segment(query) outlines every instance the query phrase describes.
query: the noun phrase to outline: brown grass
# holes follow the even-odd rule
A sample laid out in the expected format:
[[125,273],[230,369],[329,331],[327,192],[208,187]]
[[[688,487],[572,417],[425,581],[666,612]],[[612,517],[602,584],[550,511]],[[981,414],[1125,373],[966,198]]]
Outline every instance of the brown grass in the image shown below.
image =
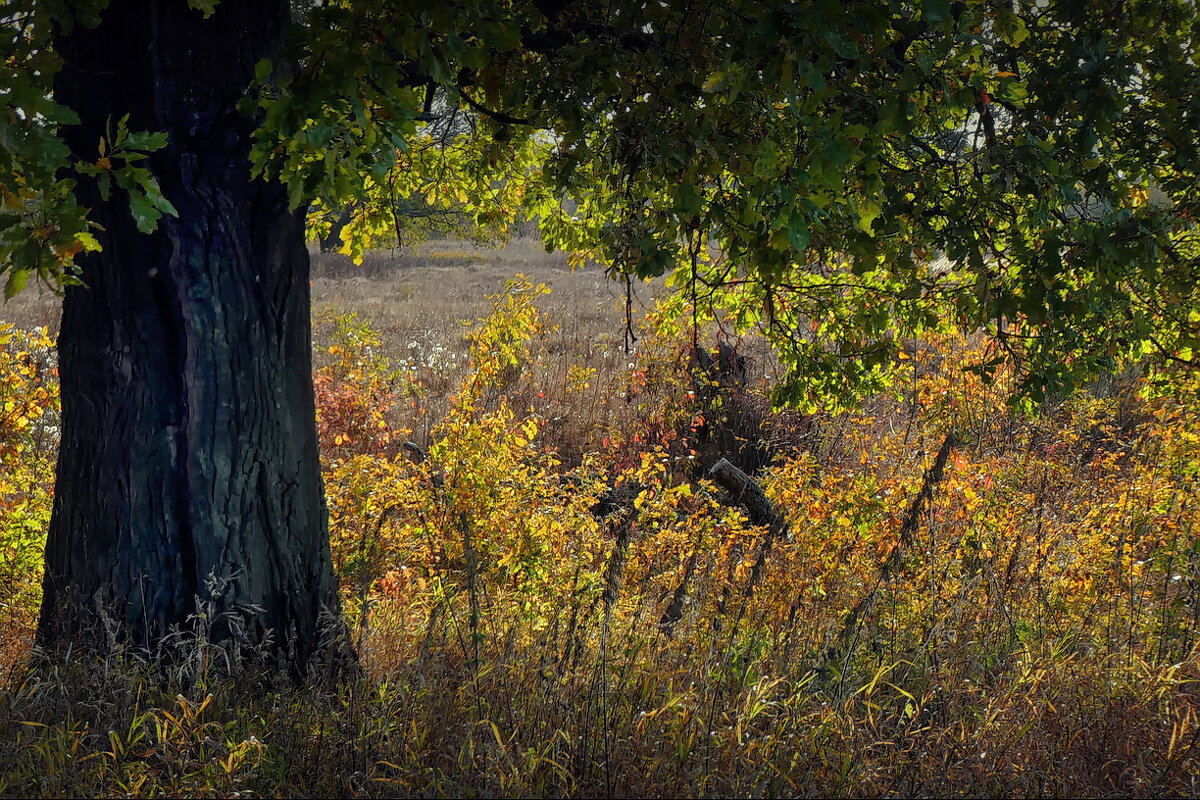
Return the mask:
[[[327,385],[351,390],[323,394],[324,462],[335,555],[367,677],[339,685],[282,686],[248,668],[231,679],[185,666],[220,661],[212,646],[182,636],[172,671],[127,651],[13,668],[0,692],[0,796],[934,796],[1195,796],[1200,793],[1200,486],[1200,408],[1194,399],[1142,399],[1133,375],[1044,409],[1034,420],[1004,408],[1005,379],[988,387],[959,368],[978,344],[955,336],[932,339],[912,352],[912,380],[898,398],[875,398],[862,413],[812,417],[770,412],[762,396],[774,363],[755,341],[740,343],[751,359],[749,376],[697,375],[689,344],[642,328],[636,353],[624,352],[623,295],[596,270],[571,271],[521,241],[497,251],[435,241],[408,255],[374,254],[361,272],[322,256],[313,287],[317,369]],[[776,539],[749,523],[738,499],[697,478],[699,469],[757,436],[769,440],[770,466],[757,476],[791,532]],[[531,317],[522,303],[489,301],[517,271],[553,286]],[[48,323],[46,300],[32,296],[5,307],[0,318]],[[511,363],[498,361],[497,346],[535,316],[538,322]],[[463,321],[489,316],[492,338],[467,342]],[[390,429],[373,441],[360,438],[370,414],[383,414]],[[398,445],[410,437],[430,456],[419,465]],[[16,649],[14,632],[0,625],[0,644]],[[333,430],[356,431],[352,442],[330,442]]]

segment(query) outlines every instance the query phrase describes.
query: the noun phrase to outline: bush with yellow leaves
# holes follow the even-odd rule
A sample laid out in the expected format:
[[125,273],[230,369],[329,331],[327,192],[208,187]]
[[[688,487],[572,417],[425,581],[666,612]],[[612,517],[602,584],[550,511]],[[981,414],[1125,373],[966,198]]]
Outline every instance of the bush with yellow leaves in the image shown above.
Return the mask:
[[59,417],[57,371],[53,342],[44,328],[27,331],[0,322],[0,672],[24,654],[30,642],[40,598],[43,552],[52,503],[54,465],[57,453]]

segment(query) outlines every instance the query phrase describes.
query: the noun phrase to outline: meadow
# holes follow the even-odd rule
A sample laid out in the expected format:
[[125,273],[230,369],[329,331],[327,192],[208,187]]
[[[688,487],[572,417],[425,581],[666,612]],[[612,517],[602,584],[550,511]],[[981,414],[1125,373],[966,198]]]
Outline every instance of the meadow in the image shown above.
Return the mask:
[[[569,270],[565,258],[520,238],[498,251],[438,240],[401,253],[378,251],[357,267],[337,256],[320,256],[313,280],[314,373],[333,554],[341,580],[346,624],[364,668],[361,676],[296,685],[262,673],[239,648],[180,633],[161,660],[125,648],[48,664],[32,648],[40,595],[40,554],[52,500],[58,416],[52,341],[57,299],[30,291],[0,307],[0,796],[567,796],[1193,796],[1200,793],[1200,539],[1197,535],[1200,398],[1187,374],[1173,393],[1152,392],[1133,368],[1026,416],[1008,409],[1013,374],[988,383],[964,369],[984,344],[970,334],[910,342],[898,391],[836,416],[771,409],[767,396],[777,367],[761,342],[714,329],[673,335],[659,330],[655,286],[639,286],[627,321],[625,294],[596,269]],[[750,489],[724,490],[707,473],[722,457],[747,469],[767,498],[767,516]]]

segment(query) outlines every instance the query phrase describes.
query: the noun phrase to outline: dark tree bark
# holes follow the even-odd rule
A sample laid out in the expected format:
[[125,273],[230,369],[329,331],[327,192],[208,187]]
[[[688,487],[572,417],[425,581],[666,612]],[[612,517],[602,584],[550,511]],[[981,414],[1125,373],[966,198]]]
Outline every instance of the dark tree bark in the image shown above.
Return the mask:
[[342,211],[332,223],[329,233],[320,239],[319,244],[319,249],[321,253],[330,253],[335,252],[342,246],[341,231],[351,222],[351,215],[348,206],[347,209]]
[[309,264],[301,211],[289,211],[283,186],[250,178],[249,148],[256,121],[236,109],[252,79],[255,62],[280,48],[289,16],[287,0],[224,0],[209,20],[180,0],[113,0],[97,30],[74,26],[55,41],[66,64],[55,80],[56,99],[77,111],[82,123],[63,132],[76,155],[94,162],[104,129],[128,112],[132,130],[166,131],[170,142],[150,162],[165,194],[180,213],[149,236],[138,233],[121,190],[102,200],[94,183],[81,179],[76,192],[100,226],[103,251],[80,260],[85,286],[67,289],[59,345],[63,424],[56,497],[46,556],[45,591],[39,635],[44,644],[76,637],[107,615],[130,642],[151,648],[173,629],[193,627],[198,601],[215,611],[210,636],[225,640],[240,631],[300,669],[320,647],[323,614],[337,615],[336,586],[330,559],[314,417],[309,310]]

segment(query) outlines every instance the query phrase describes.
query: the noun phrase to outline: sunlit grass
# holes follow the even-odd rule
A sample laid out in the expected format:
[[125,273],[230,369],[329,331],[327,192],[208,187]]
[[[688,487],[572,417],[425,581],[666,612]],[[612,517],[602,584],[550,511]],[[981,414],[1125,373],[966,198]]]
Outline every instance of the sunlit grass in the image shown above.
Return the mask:
[[[635,354],[620,350],[621,318],[612,310],[575,334],[559,293],[539,294],[533,281],[516,281],[455,317],[449,305],[422,334],[388,325],[385,309],[352,303],[360,288],[328,283],[317,316],[317,388],[333,547],[364,678],[294,687],[246,668],[227,679],[229,653],[183,638],[167,667],[125,652],[63,666],[23,665],[36,599],[34,569],[0,616],[7,680],[0,692],[0,794],[52,796],[701,796],[1103,796],[1197,795],[1200,568],[1195,481],[1200,410],[1192,400],[1144,399],[1133,376],[1048,405],[1035,420],[1013,415],[1004,404],[1011,375],[987,386],[960,368],[978,345],[968,338],[941,338],[911,348],[911,378],[897,398],[875,398],[861,414],[807,418],[765,411],[760,378],[771,366],[756,346],[749,379],[697,373],[690,343],[643,332]],[[718,456],[746,457],[745,439],[758,439],[772,461],[756,478],[788,525],[786,537],[753,526],[740,502],[700,477]],[[53,455],[25,444],[29,427],[0,429],[5,477]],[[9,531],[50,496],[20,483],[26,506],[0,495],[0,531]],[[0,376],[15,373],[32,340],[16,338],[0,358]],[[28,374],[9,393],[29,396]]]

